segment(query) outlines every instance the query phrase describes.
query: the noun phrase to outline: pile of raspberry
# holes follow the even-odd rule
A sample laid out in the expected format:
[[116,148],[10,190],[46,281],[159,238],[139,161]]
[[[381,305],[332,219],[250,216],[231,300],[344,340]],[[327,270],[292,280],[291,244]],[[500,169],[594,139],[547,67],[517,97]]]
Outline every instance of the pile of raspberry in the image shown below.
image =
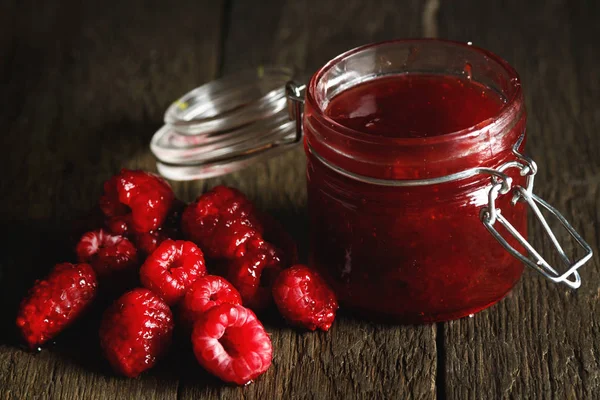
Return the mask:
[[271,366],[272,348],[271,339],[257,316],[274,302],[287,322],[299,328],[329,330],[338,307],[334,293],[316,272],[303,265],[297,265],[296,245],[274,220],[259,212],[243,194],[231,187],[217,186],[188,205],[177,199],[167,181],[151,173],[124,169],[104,184],[104,192],[99,202],[102,216],[97,228],[82,235],[73,251],[77,262],[57,264],[45,279],[37,281],[21,304],[16,324],[30,348],[37,348],[52,339],[87,311],[100,293],[117,299],[104,313],[99,329],[100,343],[105,357],[116,372],[132,378],[153,366],[169,350],[175,326],[189,335],[195,356],[201,366],[224,381],[245,385],[264,373]]

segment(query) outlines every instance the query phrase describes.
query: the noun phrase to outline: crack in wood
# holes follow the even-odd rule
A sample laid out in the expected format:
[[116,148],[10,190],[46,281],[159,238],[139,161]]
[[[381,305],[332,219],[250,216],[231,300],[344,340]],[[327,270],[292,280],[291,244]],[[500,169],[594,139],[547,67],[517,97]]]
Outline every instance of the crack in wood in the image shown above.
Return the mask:
[[434,38],[438,36],[438,20],[437,22],[439,8],[440,8],[440,0],[426,0],[422,15],[423,36],[426,37]]

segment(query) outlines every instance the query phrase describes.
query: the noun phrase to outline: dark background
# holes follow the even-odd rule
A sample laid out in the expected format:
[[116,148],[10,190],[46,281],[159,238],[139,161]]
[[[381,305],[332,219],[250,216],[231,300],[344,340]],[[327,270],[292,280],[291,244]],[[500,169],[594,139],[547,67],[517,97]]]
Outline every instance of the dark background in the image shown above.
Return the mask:
[[[102,182],[122,167],[154,170],[154,160],[147,147],[152,134],[160,126],[165,108],[182,93],[217,76],[258,64],[286,64],[308,76],[333,56],[357,45],[393,38],[432,36],[471,42],[505,57],[521,73],[528,109],[529,152],[541,167],[535,191],[560,209],[596,250],[599,246],[600,100],[599,6],[597,1],[541,0],[523,1],[434,0],[374,1],[350,0],[207,1],[58,1],[3,0],[0,4],[0,124],[5,130],[1,137],[1,214],[0,297],[3,310],[0,337],[0,399],[206,398],[474,398],[600,398],[600,266],[596,257],[582,269],[583,285],[577,292],[552,284],[529,271],[506,300],[472,318],[426,326],[398,326],[370,323],[342,314],[329,333],[296,333],[277,318],[267,318],[267,329],[272,333],[275,355],[272,369],[248,388],[227,387],[205,373],[195,363],[183,339],[158,367],[134,381],[114,376],[99,354],[95,313],[60,337],[56,346],[37,355],[22,350],[13,328],[16,306],[28,287],[55,263],[70,257],[66,240],[72,220],[97,202]],[[189,201],[206,188],[222,182],[240,188],[261,207],[281,219],[306,252],[306,223],[303,150],[299,149],[225,178],[173,185],[178,196]],[[548,251],[549,243],[533,225],[530,236],[535,246]]]

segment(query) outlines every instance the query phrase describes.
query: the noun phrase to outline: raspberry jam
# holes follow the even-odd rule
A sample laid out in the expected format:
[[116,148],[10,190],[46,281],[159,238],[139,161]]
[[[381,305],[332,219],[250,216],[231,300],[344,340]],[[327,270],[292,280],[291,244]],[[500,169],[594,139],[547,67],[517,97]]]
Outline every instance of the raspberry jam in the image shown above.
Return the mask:
[[[308,87],[304,113],[305,148],[308,160],[307,171],[311,248],[310,261],[330,283],[345,306],[372,316],[376,314],[397,322],[414,323],[439,321],[459,318],[486,308],[504,297],[520,278],[524,266],[505,250],[485,228],[479,217],[482,207],[487,206],[491,182],[490,176],[485,174],[444,183],[410,186],[407,182],[441,177],[478,167],[495,168],[514,159],[512,148],[524,131],[526,116],[518,74],[502,59],[484,50],[454,42],[417,40],[389,42],[357,48],[334,59],[314,75]],[[511,196],[499,196],[495,204],[519,232],[526,238],[526,209],[522,203],[511,205]],[[520,174],[505,171],[519,185],[525,184]],[[510,245],[520,248],[511,238]]]
[[352,129],[374,135],[391,137],[420,138],[445,134],[468,128],[498,114],[504,103],[501,97],[485,86],[463,77],[415,74],[407,74],[371,80],[343,92],[333,98],[325,110],[325,114],[338,123]]

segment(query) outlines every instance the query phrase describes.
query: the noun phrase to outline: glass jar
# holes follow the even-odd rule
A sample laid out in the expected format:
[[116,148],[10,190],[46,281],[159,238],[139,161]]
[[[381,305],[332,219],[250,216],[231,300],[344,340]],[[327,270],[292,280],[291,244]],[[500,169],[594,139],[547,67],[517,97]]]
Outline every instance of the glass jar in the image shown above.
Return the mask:
[[[195,89],[173,104],[166,113],[164,126],[153,138],[151,148],[159,160],[159,172],[171,179],[195,179],[226,173],[303,141],[307,157],[307,181],[310,224],[310,263],[331,283],[343,305],[372,316],[379,315],[398,322],[417,323],[454,319],[482,310],[503,298],[521,277],[524,263],[552,280],[577,288],[581,281],[577,269],[593,255],[590,248],[557,211],[532,192],[537,166],[524,154],[526,115],[519,76],[510,65],[494,54],[468,44],[430,39],[384,42],[360,47],[338,56],[314,74],[307,87],[289,81],[284,90],[281,83],[288,78],[287,70],[272,68],[248,72]],[[457,132],[413,138],[378,136],[337,123],[325,112],[332,99],[367,81],[398,75],[423,74],[464,78],[475,82],[496,93],[504,102],[495,115]],[[527,242],[527,208],[543,225],[567,269],[559,272]],[[541,212],[543,208],[556,217],[586,252],[578,261],[566,255]]]
[[[480,209],[488,203],[490,175],[478,174],[468,179],[423,186],[389,186],[357,180],[348,173],[376,179],[403,181],[440,177],[477,167],[497,168],[516,158],[511,149],[524,132],[526,115],[521,87],[516,70],[489,52],[466,45],[449,42],[424,40],[389,42],[357,48],[334,59],[315,74],[308,85],[304,116],[305,148],[307,156],[308,203],[310,219],[310,261],[333,285],[342,303],[364,312],[380,314],[407,322],[428,322],[458,318],[478,311],[500,300],[518,282],[523,270],[522,263],[507,253],[479,220]],[[469,128],[457,132],[420,138],[403,138],[380,136],[353,130],[329,118],[324,111],[332,98],[357,85],[382,76],[423,73],[432,74],[466,76],[483,84],[501,95],[506,102],[498,115]],[[510,204],[510,196],[503,196],[495,203],[525,238],[527,223],[525,203]],[[508,173],[516,184],[524,186],[525,180],[516,169]],[[511,237],[510,245],[517,247],[518,243]],[[522,139],[519,151],[526,144]]]

